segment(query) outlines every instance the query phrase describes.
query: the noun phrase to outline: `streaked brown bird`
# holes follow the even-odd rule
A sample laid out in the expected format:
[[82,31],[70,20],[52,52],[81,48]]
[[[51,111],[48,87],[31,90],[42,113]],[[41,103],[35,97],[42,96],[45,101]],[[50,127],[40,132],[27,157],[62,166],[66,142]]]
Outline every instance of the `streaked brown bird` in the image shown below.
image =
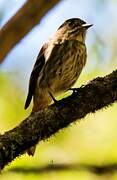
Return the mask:
[[[85,43],[85,38],[87,29],[93,25],[90,25],[86,24],[86,22],[78,18],[73,18],[66,21],[60,26],[55,34],[49,41],[45,43],[41,49],[37,58],[30,77],[29,88],[28,94],[25,105],[25,109],[28,107],[31,101],[31,100],[33,96],[33,108],[32,112],[36,112],[48,106],[52,101],[52,99],[72,87],[78,78],[86,62],[87,55]],[[28,155],[34,155],[35,150],[35,146],[27,150]]]

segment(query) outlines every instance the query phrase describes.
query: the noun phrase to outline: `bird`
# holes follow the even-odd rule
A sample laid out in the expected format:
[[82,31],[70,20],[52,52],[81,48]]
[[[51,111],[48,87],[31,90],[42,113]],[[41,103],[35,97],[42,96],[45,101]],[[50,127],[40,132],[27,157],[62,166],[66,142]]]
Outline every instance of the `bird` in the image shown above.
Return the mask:
[[[57,30],[53,37],[48,40],[42,47],[38,55],[32,71],[30,76],[28,93],[27,98],[25,104],[25,109],[27,109],[33,97],[33,104],[32,113],[38,112],[39,111],[45,108],[49,105],[54,101],[56,102],[56,101],[55,97],[65,92],[71,88],[75,83],[78,79],[78,78],[86,63],[87,57],[87,51],[85,43],[86,35],[87,30],[92,26],[92,24],[88,24],[83,20],[79,18],[73,18],[66,20]],[[34,146],[27,150],[28,155],[34,155],[36,146]]]

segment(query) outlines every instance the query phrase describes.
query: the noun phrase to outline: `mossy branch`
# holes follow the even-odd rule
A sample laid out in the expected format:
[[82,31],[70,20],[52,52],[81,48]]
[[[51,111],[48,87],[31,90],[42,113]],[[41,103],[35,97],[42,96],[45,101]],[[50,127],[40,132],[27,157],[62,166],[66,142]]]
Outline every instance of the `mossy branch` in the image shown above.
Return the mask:
[[70,96],[61,100],[45,109],[36,113],[31,115],[23,121],[16,127],[0,136],[0,168],[3,169],[5,165],[6,165],[14,159],[24,153],[26,150],[40,141],[46,139],[61,129],[68,126],[71,123],[77,120],[80,120],[85,117],[88,113],[94,113],[98,110],[112,104],[112,103],[117,101],[117,70],[115,71],[114,71],[110,74],[104,77],[99,77],[93,80],[88,84],[83,87],[79,88],[77,92],[75,92]]

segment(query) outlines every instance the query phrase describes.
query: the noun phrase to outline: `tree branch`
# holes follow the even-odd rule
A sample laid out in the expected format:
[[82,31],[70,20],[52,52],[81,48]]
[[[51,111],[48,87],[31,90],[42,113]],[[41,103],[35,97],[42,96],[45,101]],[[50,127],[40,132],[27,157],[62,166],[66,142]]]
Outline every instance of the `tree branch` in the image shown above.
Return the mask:
[[117,70],[112,72],[111,74],[104,77],[97,78],[92,81],[88,84],[83,87],[79,88],[77,92],[75,92],[70,96],[61,100],[45,109],[36,113],[31,115],[19,124],[18,126],[11,130],[0,136],[0,168],[2,169],[7,164],[17,157],[22,154],[29,148],[34,145],[38,142],[47,138],[54,134],[61,129],[68,126],[71,123],[77,120],[78,119],[84,118],[88,113],[93,113],[98,110],[102,108],[112,104],[113,102],[117,101]]
[[6,23],[0,31],[0,63],[2,63],[4,58],[5,58],[9,51],[32,29],[35,25],[39,23],[39,22],[42,18],[51,8],[57,4],[60,0],[28,0],[18,12]]
[[103,175],[108,174],[113,175],[111,174],[116,173],[117,169],[117,164],[105,164],[107,165],[103,164],[99,165],[93,164],[48,164],[48,165],[41,167],[15,167],[8,170],[7,172],[19,173],[26,174],[32,173],[37,174],[45,173],[50,172],[54,172],[65,171],[63,170],[68,171],[86,171],[97,174],[98,175]]

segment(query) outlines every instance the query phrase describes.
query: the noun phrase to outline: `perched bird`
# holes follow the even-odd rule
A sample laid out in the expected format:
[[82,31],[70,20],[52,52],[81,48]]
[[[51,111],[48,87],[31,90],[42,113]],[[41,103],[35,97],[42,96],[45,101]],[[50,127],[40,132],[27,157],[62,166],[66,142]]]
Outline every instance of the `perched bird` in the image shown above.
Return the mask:
[[[67,20],[60,26],[55,34],[49,41],[45,43],[41,49],[37,58],[30,77],[28,94],[25,105],[25,109],[28,107],[31,101],[31,100],[33,96],[33,108],[32,112],[36,112],[48,106],[57,95],[66,91],[73,86],[76,81],[78,78],[86,62],[87,55],[85,43],[85,38],[87,29],[93,25],[90,25],[86,24],[86,22],[78,18],[73,18]],[[31,148],[27,150],[28,155],[33,155],[35,151],[35,147]]]

